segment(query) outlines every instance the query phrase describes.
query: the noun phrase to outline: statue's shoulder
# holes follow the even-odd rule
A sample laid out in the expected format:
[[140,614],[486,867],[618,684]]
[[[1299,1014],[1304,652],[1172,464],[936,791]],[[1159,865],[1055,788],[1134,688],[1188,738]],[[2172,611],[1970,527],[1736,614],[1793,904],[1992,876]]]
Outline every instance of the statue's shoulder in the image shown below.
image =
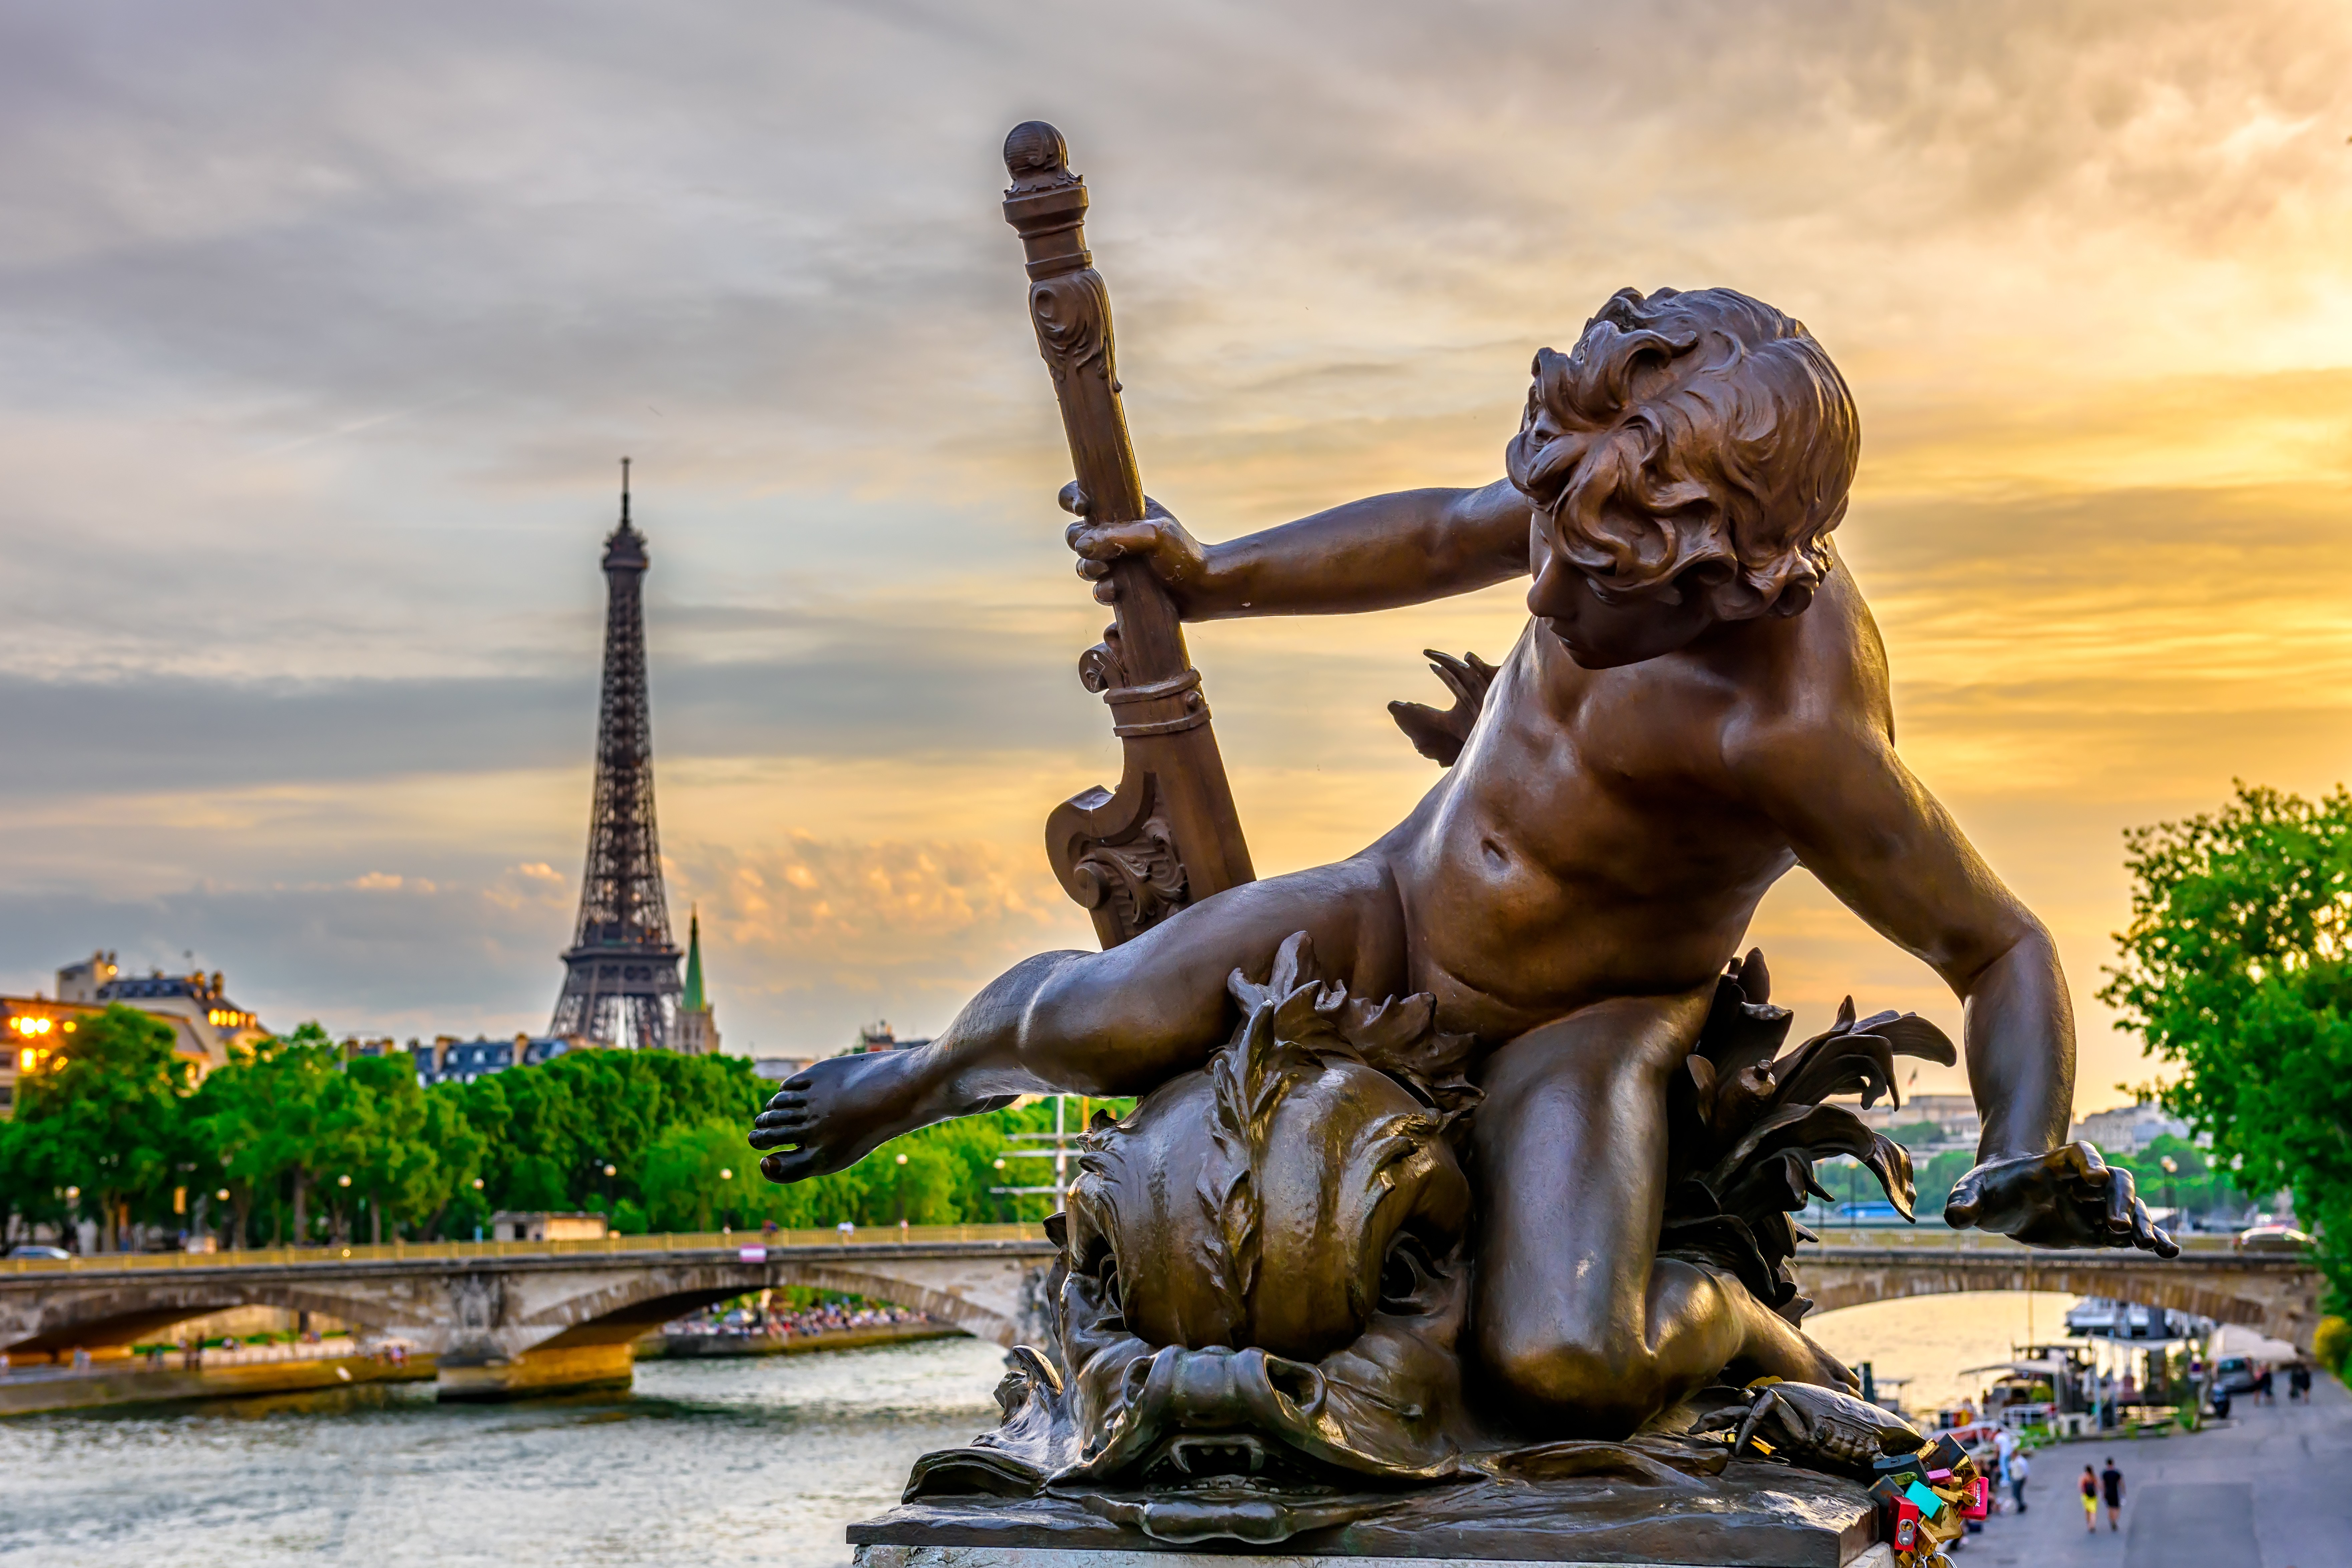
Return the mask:
[[1727,752],[1761,747],[1783,753],[1791,746],[1829,746],[1867,737],[1892,738],[1892,710],[1886,652],[1879,630],[1850,573],[1835,572],[1802,613],[1761,626],[1757,658],[1740,662],[1741,710],[1728,726]]

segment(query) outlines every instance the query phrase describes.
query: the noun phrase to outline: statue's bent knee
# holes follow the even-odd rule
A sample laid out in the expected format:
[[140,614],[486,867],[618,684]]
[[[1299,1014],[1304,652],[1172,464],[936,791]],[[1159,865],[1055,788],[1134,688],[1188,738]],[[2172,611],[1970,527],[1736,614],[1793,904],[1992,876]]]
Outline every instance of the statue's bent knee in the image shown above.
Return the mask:
[[1499,1324],[1477,1336],[1481,1360],[1496,1403],[1531,1436],[1612,1437],[1629,1435],[1667,1401],[1654,1356],[1633,1336],[1578,1335],[1553,1325]]

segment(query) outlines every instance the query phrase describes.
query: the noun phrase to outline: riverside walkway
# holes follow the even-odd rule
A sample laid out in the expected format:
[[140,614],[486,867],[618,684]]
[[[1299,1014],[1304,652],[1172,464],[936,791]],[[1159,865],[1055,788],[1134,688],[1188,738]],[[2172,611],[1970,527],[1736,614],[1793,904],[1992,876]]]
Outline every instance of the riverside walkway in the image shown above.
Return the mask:
[[[2352,1471],[2352,1397],[2336,1379],[2321,1375],[2309,1403],[2289,1403],[2281,1379],[2276,1403],[2264,1408],[2238,1397],[2231,1419],[2198,1433],[2134,1440],[2088,1439],[2055,1445],[2034,1456],[2026,1515],[1995,1514],[1982,1533],[1969,1538],[1960,1560],[1976,1568],[2331,1568],[2352,1560],[2352,1489],[2343,1479]],[[2076,1489],[2084,1464],[2102,1468],[2111,1456],[2126,1479],[2122,1530],[2112,1531],[2103,1512],[2095,1532],[2085,1532]]]

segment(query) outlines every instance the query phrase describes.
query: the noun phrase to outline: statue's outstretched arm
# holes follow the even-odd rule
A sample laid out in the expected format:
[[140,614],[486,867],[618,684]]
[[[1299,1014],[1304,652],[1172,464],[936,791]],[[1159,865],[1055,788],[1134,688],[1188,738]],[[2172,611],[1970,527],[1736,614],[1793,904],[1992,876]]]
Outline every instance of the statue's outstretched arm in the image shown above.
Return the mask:
[[1746,735],[1727,758],[1748,795],[1785,832],[1801,864],[1874,929],[1935,969],[1965,1005],[1965,1061],[1983,1126],[1976,1166],[1955,1186],[1945,1211],[1949,1224],[1994,1230],[2039,1246],[2133,1246],[2170,1257],[2178,1248],[2151,1222],[2126,1171],[2110,1171],[2089,1146],[2067,1143],[2075,1065],[2074,1022],[2066,984],[2051,935],[1975,851],[1951,816],[1896,756],[1881,702],[1864,699]]
[[1155,502],[1141,521],[1097,524],[1083,518],[1069,528],[1080,575],[1100,581],[1112,560],[1127,554],[1147,557],[1188,622],[1264,615],[1334,614],[1390,608],[1474,591],[1528,572],[1530,508],[1507,479],[1476,489],[1423,489],[1368,498],[1224,543],[1202,545]]

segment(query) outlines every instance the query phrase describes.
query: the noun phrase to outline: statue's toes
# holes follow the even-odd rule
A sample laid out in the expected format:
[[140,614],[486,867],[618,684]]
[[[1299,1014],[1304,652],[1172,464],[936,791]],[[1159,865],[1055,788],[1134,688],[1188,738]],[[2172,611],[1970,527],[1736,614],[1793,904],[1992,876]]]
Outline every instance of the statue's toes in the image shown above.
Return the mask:
[[820,1174],[818,1151],[803,1148],[799,1150],[768,1154],[760,1162],[760,1168],[764,1177],[774,1183],[788,1184]]

